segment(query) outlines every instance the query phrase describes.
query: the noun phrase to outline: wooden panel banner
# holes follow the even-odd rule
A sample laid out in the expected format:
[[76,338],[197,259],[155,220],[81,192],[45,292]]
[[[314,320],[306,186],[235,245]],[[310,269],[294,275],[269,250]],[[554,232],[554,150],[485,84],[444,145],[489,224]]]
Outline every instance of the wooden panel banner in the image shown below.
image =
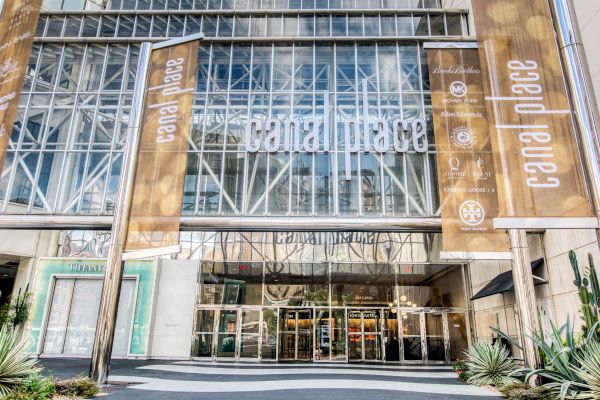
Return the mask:
[[4,1],[4,8],[0,17],[0,31],[2,35],[0,42],[0,174],[2,170],[7,149],[18,107],[19,98],[27,68],[39,17],[42,0]]
[[510,255],[507,237],[505,231],[494,231],[493,226],[493,218],[497,216],[498,207],[493,156],[489,133],[488,123],[478,51],[474,48],[432,48],[426,45],[428,58],[432,97],[433,115],[437,162],[438,181],[441,204],[442,224],[442,249],[441,258],[498,259],[509,259]]
[[568,94],[549,7],[548,0],[473,0],[472,2],[490,119],[492,143],[495,155],[500,206],[499,217],[495,222],[495,227],[514,228],[551,228],[556,227],[587,228],[597,225],[589,204]]
[[136,173],[129,225],[125,250],[138,250],[176,245],[179,243],[179,228],[191,124],[193,97],[196,85],[196,70],[199,44],[197,40],[152,50],[148,83],[142,121],[139,155]]

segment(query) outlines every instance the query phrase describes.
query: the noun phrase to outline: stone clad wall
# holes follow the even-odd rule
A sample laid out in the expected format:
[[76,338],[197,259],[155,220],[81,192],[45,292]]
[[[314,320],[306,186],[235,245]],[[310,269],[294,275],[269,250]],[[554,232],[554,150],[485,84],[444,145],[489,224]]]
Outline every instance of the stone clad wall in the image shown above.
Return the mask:
[[[531,260],[545,257],[545,266],[541,277],[548,279],[548,283],[535,288],[539,307],[554,318],[557,323],[562,324],[569,318],[575,318],[575,327],[580,329],[579,302],[568,257],[569,250],[576,250],[581,268],[587,266],[587,254],[592,252],[597,270],[600,272],[600,253],[596,236],[594,230],[547,230],[544,234],[529,234]],[[483,298],[473,302],[474,338],[491,340],[492,333],[488,326],[499,324],[502,329],[514,336],[519,335],[513,293]],[[596,43],[600,30],[600,2],[587,0],[573,0],[575,5],[597,100],[600,99],[600,47]],[[510,262],[477,261],[470,265],[471,294],[475,294],[499,273],[510,270]],[[442,7],[471,9],[471,0],[442,0]],[[469,31],[474,34],[472,12],[469,17]]]

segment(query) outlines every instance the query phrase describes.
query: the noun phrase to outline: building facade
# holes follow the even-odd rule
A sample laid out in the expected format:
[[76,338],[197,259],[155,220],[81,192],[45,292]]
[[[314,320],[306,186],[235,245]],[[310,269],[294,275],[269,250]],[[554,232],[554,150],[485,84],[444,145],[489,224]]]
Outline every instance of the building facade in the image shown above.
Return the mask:
[[[184,194],[181,240],[183,251],[175,257],[126,262],[113,355],[117,357],[158,358],[248,359],[259,361],[369,361],[415,363],[447,363],[459,357],[471,341],[492,335],[488,327],[497,325],[519,337],[511,293],[471,301],[471,297],[511,264],[503,262],[446,262],[439,259],[440,237],[439,205],[425,41],[473,41],[468,5],[443,4],[438,0],[45,0],[5,165],[0,176],[0,216],[21,216],[26,224],[48,225],[52,230],[0,230],[0,263],[3,274],[1,296],[29,289],[34,294],[27,329],[32,352],[41,356],[90,356],[107,251],[141,42],[162,40],[203,32],[206,38],[201,42]],[[548,282],[537,287],[540,304],[551,314],[576,313],[574,288],[563,277],[571,271],[564,256],[569,249],[598,253],[593,232],[530,234],[531,259],[545,259],[540,275]],[[373,151],[376,133],[383,128],[398,133],[385,154]],[[244,135],[258,128],[275,132],[277,148],[270,142],[248,144]],[[301,129],[319,140],[296,140]]]

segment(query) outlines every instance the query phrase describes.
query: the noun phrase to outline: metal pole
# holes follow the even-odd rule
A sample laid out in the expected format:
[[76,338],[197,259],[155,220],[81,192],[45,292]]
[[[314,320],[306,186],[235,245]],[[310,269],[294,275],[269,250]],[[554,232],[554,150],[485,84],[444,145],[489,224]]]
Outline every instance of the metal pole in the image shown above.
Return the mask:
[[122,254],[127,234],[138,154],[143,108],[151,55],[152,43],[142,43],[138,62],[137,77],[132,102],[127,135],[127,140],[124,152],[119,184],[119,188],[111,234],[111,241],[107,259],[101,300],[97,323],[89,375],[91,379],[101,384],[105,384],[108,378],[121,284],[123,272]]
[[[569,87],[571,102],[578,130],[580,145],[587,177],[594,212],[600,223],[600,139],[598,135],[598,129],[599,117],[597,104],[591,77],[572,0],[550,0],[550,6],[553,17],[562,59],[565,70],[565,74]],[[595,229],[599,245],[600,243],[600,229]]]
[[536,319],[537,311],[535,293],[531,263],[527,239],[525,230],[519,229],[509,229],[508,231],[510,246],[513,256],[512,273],[514,284],[516,300],[522,332],[524,339],[522,343],[525,363],[529,368],[536,368],[538,363],[538,356],[537,349],[533,341],[525,336],[530,335],[536,331]]

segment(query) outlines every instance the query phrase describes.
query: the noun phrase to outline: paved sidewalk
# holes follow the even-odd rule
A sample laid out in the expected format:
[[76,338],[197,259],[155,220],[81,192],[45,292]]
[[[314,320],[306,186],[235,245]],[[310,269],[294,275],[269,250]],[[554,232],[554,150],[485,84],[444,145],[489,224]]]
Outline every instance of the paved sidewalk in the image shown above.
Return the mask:
[[[401,399],[412,400],[467,399],[478,400],[499,399],[494,393],[459,382],[449,368],[433,366],[406,366],[318,363],[307,364],[235,363],[221,363],[193,361],[151,361],[113,360],[109,381],[115,385],[107,390],[106,400],[121,399],[178,399],[219,400],[233,398],[248,400],[275,400],[283,399],[306,400],[397,400]],[[89,360],[75,359],[42,359],[46,374],[62,378],[88,374]]]

